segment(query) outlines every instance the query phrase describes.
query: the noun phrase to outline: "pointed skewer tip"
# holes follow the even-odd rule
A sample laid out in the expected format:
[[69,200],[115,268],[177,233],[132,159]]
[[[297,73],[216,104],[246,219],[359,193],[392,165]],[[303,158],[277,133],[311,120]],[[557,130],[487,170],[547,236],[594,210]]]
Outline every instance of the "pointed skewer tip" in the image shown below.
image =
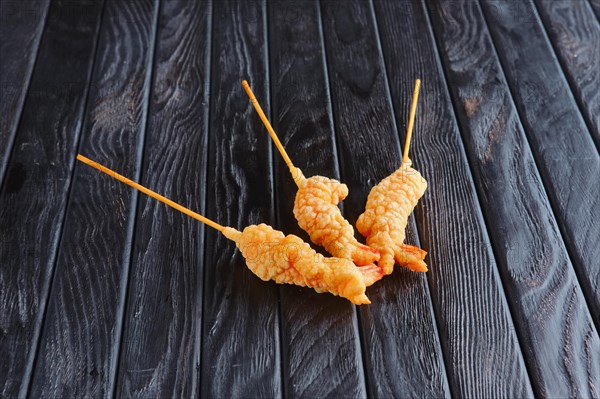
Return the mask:
[[415,118],[416,112],[421,83],[421,79],[416,79],[414,89],[412,102],[410,112],[405,143],[402,163],[410,166],[412,162],[408,156],[410,147]]
[[299,169],[295,167],[278,137],[272,126],[261,107],[252,90],[246,80],[242,80],[242,85],[255,109],[268,132],[284,160],[290,171],[294,180],[299,187],[304,178]]
[[197,220],[210,226],[223,233],[224,233],[227,228],[229,235],[225,234],[227,238],[233,239],[228,236],[234,236],[235,229],[223,226],[187,208],[153,191],[98,163],[78,153],[76,157],[77,160],[90,166],[131,187],[173,208]]

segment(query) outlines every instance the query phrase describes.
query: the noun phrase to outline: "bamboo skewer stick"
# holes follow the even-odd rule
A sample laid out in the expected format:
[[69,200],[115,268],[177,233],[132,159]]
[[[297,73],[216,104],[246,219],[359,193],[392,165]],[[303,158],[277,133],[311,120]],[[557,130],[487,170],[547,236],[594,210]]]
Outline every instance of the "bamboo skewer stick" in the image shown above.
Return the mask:
[[403,164],[410,164],[411,161],[408,155],[411,141],[414,124],[415,117],[421,83],[421,79],[417,79],[415,83],[412,102],[407,130],[406,139],[404,148],[403,159]]
[[226,227],[219,224],[163,196],[135,182],[100,164],[78,153],[76,159],[118,180],[167,205],[201,222],[206,224],[223,233]]
[[273,128],[261,107],[247,81],[243,79],[242,85],[259,116],[283,158],[290,171],[295,182],[300,188],[300,183],[304,178],[300,170],[294,166],[291,160]]

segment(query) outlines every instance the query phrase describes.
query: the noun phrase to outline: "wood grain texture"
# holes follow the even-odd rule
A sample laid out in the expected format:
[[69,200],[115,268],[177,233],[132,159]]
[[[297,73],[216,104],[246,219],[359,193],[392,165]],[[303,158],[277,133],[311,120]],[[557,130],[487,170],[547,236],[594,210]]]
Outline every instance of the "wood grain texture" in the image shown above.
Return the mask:
[[[213,13],[213,34],[209,155],[209,168],[207,176],[207,216],[219,223],[241,229],[248,225],[261,223],[274,224],[271,142],[241,85],[242,78],[248,80],[267,115],[269,111],[268,84],[266,5],[264,1],[243,2],[231,0],[215,2]],[[278,397],[282,395],[280,360],[278,289],[275,283],[262,281],[248,269],[242,256],[233,243],[216,231],[211,230],[207,232],[205,259],[205,285],[200,396],[210,398],[262,397]]]
[[[600,9],[598,0],[465,1],[461,2],[366,0],[227,0],[0,0],[0,303],[0,397],[405,397],[458,397],[599,396],[598,276],[599,143],[593,139],[597,45]],[[373,304],[356,308],[341,299],[298,287],[263,282],[250,272],[234,244],[215,232],[76,162],[73,156],[78,150],[222,223],[240,227],[263,221],[308,240],[291,215],[295,187],[239,82],[248,79],[297,164],[307,173],[333,176],[349,184],[350,196],[342,210],[352,223],[362,211],[369,188],[397,168],[414,79],[424,78],[411,156],[430,184],[407,228],[407,241],[426,248],[431,271],[425,275],[398,270],[367,290]]]
[[584,1],[562,0],[536,0],[537,8],[568,80],[571,88],[589,129],[598,147],[600,147],[600,87],[600,37],[600,24],[588,2]]
[[[446,370],[428,284],[426,276],[398,267],[391,276],[387,276],[372,289],[375,293],[370,294],[373,304],[359,309],[369,387],[369,394],[373,397],[450,397],[450,391]],[[400,142],[392,112],[381,118],[390,123],[389,134],[382,139],[387,141],[389,154],[399,161],[401,157]],[[372,149],[377,156],[364,152],[360,153],[362,160],[353,154],[343,156],[346,162],[374,164],[383,148]],[[410,216],[406,242],[420,246],[414,217]],[[379,19],[372,10],[362,9],[360,14],[365,14],[362,18],[366,25],[377,26],[375,19]],[[375,179],[371,178],[368,184],[362,183],[357,187],[352,187],[352,191],[360,190],[365,199]],[[378,101],[388,97],[388,92],[379,84],[374,86],[374,98],[379,97]],[[362,26],[353,21],[356,31],[364,30],[363,36],[373,35],[366,26]],[[378,61],[374,66],[385,74],[385,69],[381,55],[377,55]],[[346,22],[335,13],[328,16],[341,24]],[[362,210],[364,206],[354,210],[354,219]],[[367,42],[369,47],[376,45],[371,37]],[[391,171],[397,167],[397,161],[389,165]],[[351,129],[360,131],[361,127],[355,125]],[[346,133],[346,139],[352,139],[352,134]],[[337,36],[342,40],[350,34]],[[391,32],[384,32],[384,36]]]
[[[467,2],[462,5],[438,2],[432,9],[433,26],[437,27],[438,41],[469,158],[490,234],[491,243],[500,269],[536,395],[544,397],[594,397],[600,381],[600,341],[584,297],[563,242],[521,124],[485,26],[485,22],[476,2]],[[475,34],[463,27],[470,27],[479,33]]]
[[[374,304],[358,308],[365,365],[367,376],[369,396],[377,397],[397,397],[450,396],[435,319],[433,315],[426,278],[403,271],[397,271],[376,284],[367,291]],[[369,188],[364,182],[349,186],[351,193],[357,191],[365,196]],[[413,219],[408,230],[408,242],[419,244],[415,231]],[[399,154],[399,143],[397,135],[391,137],[393,145],[392,150]],[[323,22],[328,25],[337,14],[324,14]],[[373,163],[373,157],[362,159],[363,165]],[[348,133],[340,134],[343,138],[356,137]],[[345,35],[336,38],[343,41],[351,38]],[[347,153],[344,157],[347,162],[353,162]],[[373,93],[374,98],[382,94],[376,90]],[[329,76],[340,71],[328,70]],[[356,168],[345,172],[354,173]],[[308,76],[300,84],[308,80]],[[341,181],[346,181],[346,175]],[[339,20],[342,24],[347,21]]]
[[[370,295],[373,304],[359,309],[368,379],[369,396],[380,398],[399,397],[403,398],[440,397],[450,397],[450,390],[444,364],[444,360],[427,282],[422,276],[401,268],[388,276],[372,289]],[[414,230],[414,221],[410,221],[412,226],[408,231],[406,241],[418,246],[419,242]]]
[[41,43],[37,64],[32,76],[29,92],[38,94],[29,98],[23,111],[6,177],[0,192],[0,258],[4,261],[0,271],[0,339],[0,396],[16,397],[20,386],[27,387],[39,336],[63,221],[74,161],[74,157],[82,122],[88,84],[90,77],[102,5],[102,1],[85,1],[75,3],[56,1],[50,7],[47,26]]
[[[452,119],[447,117],[451,105],[434,88],[442,82],[433,60],[412,57],[417,68],[405,71],[394,68],[390,74],[392,88],[403,84],[401,92],[394,89],[395,95],[409,103],[415,77],[422,77],[429,88],[422,98],[412,145],[412,158],[429,182],[429,189],[417,208],[417,220],[421,232],[420,243],[429,253],[430,271],[427,275],[431,283],[433,301],[438,319],[450,385],[455,395],[467,397],[484,396],[528,396],[532,394],[491,249],[478,245],[487,237],[460,139]],[[323,14],[330,72],[334,113],[345,180],[353,190],[345,206],[347,215],[354,221],[363,208],[369,188],[398,167],[401,160],[397,132],[387,89],[386,73],[373,24],[372,9],[368,3],[353,1],[346,7],[337,7],[336,2],[323,2]],[[401,116],[406,107],[396,107]]]
[[[495,12],[491,12],[490,5],[483,1],[482,8],[489,21],[490,32],[509,86],[513,95],[516,107],[532,147],[533,154],[549,197],[584,293],[597,327],[600,325],[600,247],[598,243],[600,231],[597,215],[600,208],[600,157],[557,61],[531,2],[504,2],[496,5]],[[531,15],[527,22],[519,21],[518,15]],[[527,54],[531,62],[524,62],[522,54]]]
[[600,0],[589,0],[590,5],[592,8],[596,16],[600,23]]
[[[282,0],[269,2],[270,71],[273,118],[272,123],[293,162],[308,176],[321,175],[339,179],[338,161],[328,91],[318,2],[312,0],[296,2]],[[364,397],[366,393],[363,364],[355,308],[349,301],[326,294],[319,294],[308,288],[282,286],[280,290],[281,302],[283,365],[283,375],[286,396],[311,398],[334,397]],[[297,188],[280,154],[275,151],[274,160],[278,228],[288,234],[295,234],[310,243],[310,238],[299,226],[292,212]],[[251,134],[267,136],[266,130],[262,128]]]
[[[117,384],[117,395],[125,397],[192,397],[197,391],[201,320],[204,225],[146,196],[140,195],[131,260],[131,267]],[[208,2],[163,1],[160,8],[149,115],[144,152],[142,184],[198,212],[204,212],[204,198],[208,131],[208,97],[211,7]]]
[[[78,162],[75,167],[75,173],[65,218],[65,226],[58,252],[55,275],[50,295],[30,393],[34,397],[105,397],[111,394],[118,352],[124,288],[127,283],[127,264],[130,255],[134,218],[129,217],[137,199],[128,187],[113,180]],[[153,43],[155,4],[154,0],[107,0],[102,26],[81,141],[80,152],[128,176],[139,176],[140,162],[136,149],[143,144],[148,102],[149,77],[147,70],[151,68]]]
[[[4,175],[25,100],[29,84],[39,47],[50,1],[46,0],[2,0],[0,6],[0,58],[0,183]],[[29,93],[30,97],[36,93]]]

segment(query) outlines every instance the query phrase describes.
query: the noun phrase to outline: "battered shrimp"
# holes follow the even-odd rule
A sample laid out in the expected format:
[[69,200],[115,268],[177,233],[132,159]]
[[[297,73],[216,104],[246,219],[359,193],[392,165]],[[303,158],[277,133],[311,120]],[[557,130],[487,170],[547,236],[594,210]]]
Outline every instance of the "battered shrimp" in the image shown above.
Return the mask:
[[339,258],[350,259],[357,265],[375,267],[373,262],[378,260],[380,256],[378,252],[372,248],[359,243],[354,236],[354,230],[351,224],[343,218],[337,204],[348,195],[348,187],[335,180],[319,176],[305,178],[300,169],[295,167],[284,148],[246,80],[242,80],[242,84],[247,94],[289,169],[298,188],[295,201],[294,214],[301,228],[307,232],[313,242],[324,247],[332,255]]
[[350,260],[337,258],[327,258],[317,253],[297,236],[284,234],[264,224],[249,226],[241,232],[233,228],[221,225],[153,191],[78,153],[77,160],[86,164],[203,223],[223,233],[225,237],[234,241],[246,259],[248,267],[259,277],[264,280],[273,280],[278,283],[285,283],[311,287],[318,292],[328,292],[348,299],[355,304],[370,304],[369,300],[365,293],[366,287],[381,279],[383,272],[376,266],[356,267]]
[[427,253],[422,249],[412,246],[403,244],[408,217],[427,188],[427,183],[420,173],[411,167],[409,163],[404,163],[401,167],[389,176],[384,179],[372,189],[368,197],[365,212],[359,216],[356,226],[359,232],[367,238],[367,244],[381,252],[381,258],[378,264],[383,270],[385,274],[390,274],[393,270],[395,262],[414,271],[425,272],[429,269],[423,260]]
[[223,231],[224,235],[235,242],[245,259],[249,269],[264,281],[272,280],[280,284],[291,284],[310,287],[319,293],[328,292],[345,298],[356,304],[370,304],[369,300],[365,293],[366,288],[381,278],[383,274],[379,268],[370,266],[362,267],[356,267],[350,260],[337,258],[327,258],[313,250],[310,246],[297,236],[284,234],[265,224],[247,226],[242,233],[227,226]]
[[350,259],[358,266],[371,265],[380,258],[378,251],[357,241],[354,235],[354,230],[351,224],[343,217],[337,204],[348,195],[348,189],[346,185],[341,183],[336,180],[321,176],[304,177],[300,169],[295,168],[294,178],[299,188],[296,195],[293,213],[301,228],[307,232],[314,243],[322,246],[332,255],[339,258]]

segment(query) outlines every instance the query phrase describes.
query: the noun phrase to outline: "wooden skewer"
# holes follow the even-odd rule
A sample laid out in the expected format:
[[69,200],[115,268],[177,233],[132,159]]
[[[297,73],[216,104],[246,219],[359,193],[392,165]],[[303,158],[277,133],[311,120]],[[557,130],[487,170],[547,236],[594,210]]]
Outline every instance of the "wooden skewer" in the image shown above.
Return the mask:
[[411,161],[408,155],[411,141],[415,117],[421,83],[421,79],[417,79],[415,83],[412,102],[407,130],[406,138],[403,156],[403,163],[410,163]]
[[114,178],[130,186],[155,199],[189,216],[214,228],[223,233],[225,227],[197,213],[192,211],[157,193],[135,182],[100,164],[80,154],[75,157],[80,161]]
[[295,167],[283,146],[269,121],[262,109],[247,81],[243,79],[242,85],[264,125],[283,158],[290,171],[295,182],[299,185],[301,180],[304,178],[299,170]]

